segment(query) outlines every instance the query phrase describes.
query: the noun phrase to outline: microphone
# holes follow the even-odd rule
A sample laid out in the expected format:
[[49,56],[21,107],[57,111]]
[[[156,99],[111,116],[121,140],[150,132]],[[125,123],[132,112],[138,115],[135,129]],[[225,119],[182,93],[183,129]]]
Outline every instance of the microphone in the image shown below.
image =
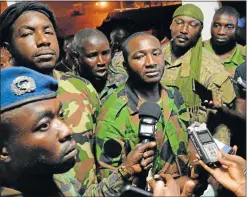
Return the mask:
[[140,119],[138,135],[142,143],[146,143],[155,140],[155,136],[157,128],[157,123],[160,117],[161,113],[162,112],[160,107],[157,103],[153,102],[144,102],[141,106],[138,113],[139,113],[139,119]]

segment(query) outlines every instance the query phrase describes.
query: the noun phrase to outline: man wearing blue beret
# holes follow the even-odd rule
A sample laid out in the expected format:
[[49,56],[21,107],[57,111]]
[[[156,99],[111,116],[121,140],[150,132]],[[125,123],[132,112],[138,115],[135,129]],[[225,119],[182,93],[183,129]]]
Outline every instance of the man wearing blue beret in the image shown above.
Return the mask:
[[[64,121],[64,113],[61,102],[56,98],[57,94],[58,85],[57,81],[53,78],[24,67],[12,67],[1,70],[1,84],[0,117],[1,118],[0,127],[0,196],[80,196],[82,186],[69,171],[76,164],[76,156],[78,152],[76,148],[76,143],[72,136],[72,131]],[[99,184],[91,184],[82,195],[86,196],[104,196],[117,195],[120,190],[128,181],[128,177],[116,170],[107,179],[103,179]],[[136,147],[129,155],[123,164],[127,168],[131,168],[133,173],[137,173],[141,171],[141,165],[138,163],[142,157],[145,157],[144,162],[148,166],[152,161],[152,157],[154,152],[150,150],[143,155],[146,150],[155,147],[154,143],[147,143]],[[82,173],[86,173],[86,169]],[[143,169],[146,166],[142,165]]]

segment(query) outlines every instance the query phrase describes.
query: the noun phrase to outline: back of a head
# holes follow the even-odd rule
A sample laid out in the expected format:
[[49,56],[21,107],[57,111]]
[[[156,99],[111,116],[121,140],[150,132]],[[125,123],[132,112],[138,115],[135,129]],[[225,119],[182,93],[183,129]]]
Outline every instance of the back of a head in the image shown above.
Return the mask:
[[87,40],[88,40],[94,37],[98,37],[98,38],[107,40],[108,41],[107,37],[100,31],[96,29],[92,28],[88,28],[84,29],[76,33],[72,42],[71,46],[74,51],[77,51],[83,47],[83,43]]
[[6,8],[0,16],[0,44],[1,44],[6,41],[8,42],[10,41],[11,33],[11,28],[12,26],[18,18],[20,16],[25,12],[30,11],[35,11],[40,12],[48,17],[54,27],[55,30],[56,28],[56,20],[54,15],[47,5],[34,1],[23,1],[16,3]]
[[158,40],[157,38],[152,35],[149,34],[145,32],[137,32],[135,33],[130,36],[122,43],[122,47],[121,47],[123,54],[124,60],[127,64],[128,60],[128,57],[129,53],[128,49],[128,45],[131,40],[138,37],[147,36],[152,37]]

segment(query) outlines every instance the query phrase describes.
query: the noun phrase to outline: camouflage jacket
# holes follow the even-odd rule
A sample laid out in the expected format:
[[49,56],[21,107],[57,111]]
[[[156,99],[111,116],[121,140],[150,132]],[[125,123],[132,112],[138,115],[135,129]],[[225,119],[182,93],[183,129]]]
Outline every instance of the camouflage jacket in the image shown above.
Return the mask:
[[[235,71],[237,67],[238,66],[245,62],[246,52],[246,47],[245,47],[241,45],[237,44],[232,54],[227,58],[223,60],[222,59],[222,64],[224,65],[226,69],[233,78]],[[205,49],[206,49],[215,54],[215,52],[212,47],[210,40],[206,40],[208,41],[204,41],[203,45]]]
[[[53,175],[53,179],[55,184],[60,192],[66,197],[76,196],[80,196],[79,191],[80,187],[80,183],[67,173],[63,173],[65,174],[59,174]],[[22,192],[13,188],[7,187],[2,187],[0,184],[0,196],[3,197],[12,196],[16,196],[20,197],[25,196]],[[45,187],[44,190],[46,189]]]
[[54,76],[58,81],[59,87],[58,92],[58,99],[62,102],[63,106],[64,114],[64,119],[67,124],[72,128],[73,132],[73,137],[77,143],[77,148],[78,152],[76,165],[74,167],[71,171],[74,175],[82,184],[82,188],[87,188],[92,184],[97,183],[96,174],[96,170],[95,161],[92,148],[94,143],[93,138],[93,134],[95,127],[96,121],[96,117],[98,113],[100,106],[99,99],[96,91],[90,83],[86,80],[82,78],[68,74],[63,73],[58,71],[54,71]]
[[[112,94],[103,105],[99,115],[96,130],[96,155],[100,168],[100,173],[101,177],[108,177],[112,170],[119,166],[127,155],[135,146],[140,140],[138,137],[138,129],[139,123],[138,112],[140,105],[145,101],[135,93],[127,84],[122,86],[113,94]],[[160,106],[163,112],[157,126],[156,138],[158,154],[155,160],[155,173],[163,172],[171,174],[175,177],[181,176],[187,174],[188,158],[188,150],[187,145],[188,141],[186,132],[186,128],[189,118],[185,105],[181,96],[177,89],[165,87],[161,86],[161,97],[158,103]],[[116,152],[104,148],[106,144],[112,142],[119,144],[120,150],[119,152],[117,147],[111,147]],[[113,152],[115,153],[108,153],[109,152]]]
[[[233,86],[229,78],[229,74],[225,69],[219,58],[207,50],[203,48],[202,53],[202,60],[200,74],[200,79],[199,81],[203,86],[212,91],[214,103],[219,106],[223,103],[228,104],[232,103],[235,97],[235,94]],[[165,55],[165,62],[166,66],[161,82],[163,84],[171,86],[176,86],[176,81],[178,77],[185,78],[189,76],[190,71],[190,67],[185,65],[189,65],[191,54],[191,50],[173,62],[171,60],[171,48],[170,42],[163,46],[162,50]],[[188,106],[190,113],[191,119],[190,121],[206,122],[208,118],[208,114],[211,114],[211,112],[215,112],[201,105],[197,109],[193,109]],[[219,126],[213,126],[218,128],[212,128],[212,130],[215,130],[215,136],[221,141],[229,145],[230,141],[229,131],[225,127]],[[186,95],[182,95],[187,106]],[[177,87],[180,88],[187,88],[185,87]]]

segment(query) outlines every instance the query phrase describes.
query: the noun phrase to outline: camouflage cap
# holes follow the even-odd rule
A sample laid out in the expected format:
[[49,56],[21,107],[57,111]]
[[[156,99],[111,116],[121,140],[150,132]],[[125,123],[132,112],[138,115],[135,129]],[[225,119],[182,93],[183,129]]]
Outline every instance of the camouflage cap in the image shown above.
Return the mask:
[[176,9],[173,15],[173,18],[179,16],[186,16],[191,17],[198,20],[203,23],[204,17],[204,16],[200,8],[192,4],[186,4],[181,6]]
[[58,88],[58,84],[56,80],[49,76],[42,74],[30,69],[22,67],[9,67],[11,68],[1,69],[1,99],[0,103],[1,113],[24,104],[40,100],[52,98],[56,97],[56,92]]

